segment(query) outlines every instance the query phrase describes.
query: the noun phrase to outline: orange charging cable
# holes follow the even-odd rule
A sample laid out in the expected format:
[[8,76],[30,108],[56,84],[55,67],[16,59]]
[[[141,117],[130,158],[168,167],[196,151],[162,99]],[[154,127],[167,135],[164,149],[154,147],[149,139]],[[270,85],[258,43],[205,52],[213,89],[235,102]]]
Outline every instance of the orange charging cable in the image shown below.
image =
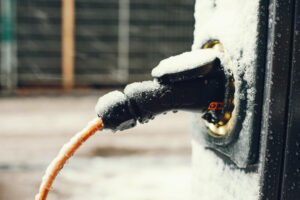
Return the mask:
[[83,143],[90,137],[95,134],[95,132],[103,128],[103,123],[101,119],[100,118],[96,118],[89,123],[88,126],[71,138],[71,140],[63,146],[56,158],[54,159],[48,167],[43,177],[42,182],[40,186],[39,193],[36,195],[35,200],[46,200],[48,194],[52,186],[54,180],[66,162],[82,144]]

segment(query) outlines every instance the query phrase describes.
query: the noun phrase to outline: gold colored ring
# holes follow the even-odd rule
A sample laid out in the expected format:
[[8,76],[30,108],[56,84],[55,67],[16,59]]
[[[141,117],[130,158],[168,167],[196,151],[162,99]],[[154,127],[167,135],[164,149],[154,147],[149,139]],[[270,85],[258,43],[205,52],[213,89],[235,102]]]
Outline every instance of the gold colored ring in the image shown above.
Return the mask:
[[[219,122],[215,123],[211,123],[206,120],[203,119],[210,135],[217,138],[225,137],[232,130],[235,119],[236,113],[236,111],[234,103],[234,91],[235,85],[234,81],[233,76],[228,79],[230,79],[229,86],[231,90],[232,88],[233,93],[229,96],[227,100],[227,105],[225,109],[224,107],[222,119]],[[217,40],[213,40],[208,42],[203,46],[203,49],[211,48],[220,51],[224,56],[225,52],[225,51],[222,44],[218,41]],[[226,62],[221,64],[225,65],[228,69],[232,69],[232,63],[229,57],[226,57],[225,61]]]

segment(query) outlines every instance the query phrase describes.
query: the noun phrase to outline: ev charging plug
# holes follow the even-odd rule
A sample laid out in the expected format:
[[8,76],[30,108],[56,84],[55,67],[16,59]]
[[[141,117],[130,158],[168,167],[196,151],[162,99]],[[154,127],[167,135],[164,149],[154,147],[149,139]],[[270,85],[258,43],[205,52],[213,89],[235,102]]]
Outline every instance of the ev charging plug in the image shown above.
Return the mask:
[[[227,93],[228,77],[222,66],[220,59],[218,57],[218,51],[214,49],[201,49],[175,56],[169,58],[161,61],[157,67],[153,69],[152,74],[154,80],[150,81],[138,82],[127,85],[123,93],[119,91],[113,91],[99,98],[98,102],[95,108],[97,115],[101,117],[105,128],[115,131],[122,130],[134,127],[137,121],[141,123],[145,123],[154,118],[158,114],[173,110],[185,110],[195,112],[203,113],[203,118],[211,123],[218,123],[222,118],[226,101],[224,101]],[[216,101],[219,105],[215,106]]]

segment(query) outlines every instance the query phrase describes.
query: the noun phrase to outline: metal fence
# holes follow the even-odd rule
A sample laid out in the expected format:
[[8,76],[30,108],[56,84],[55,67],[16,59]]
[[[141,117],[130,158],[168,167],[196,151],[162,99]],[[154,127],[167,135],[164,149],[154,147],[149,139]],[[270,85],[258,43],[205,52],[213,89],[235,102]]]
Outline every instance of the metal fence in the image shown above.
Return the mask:
[[[151,68],[158,64],[160,59],[189,50],[193,39],[194,17],[194,0],[75,0],[75,85],[111,85],[149,79]],[[2,81],[9,79],[11,75],[7,71],[7,61],[2,61],[7,59],[5,45],[5,30],[8,25],[5,10],[8,2],[15,5],[15,10],[11,8],[16,14],[16,20],[11,19],[12,27],[16,27],[16,55],[17,75],[14,81],[19,86],[38,86],[61,85],[62,77],[62,47],[61,43],[62,33],[62,0],[1,0],[1,43],[2,49],[1,58],[1,78],[2,88],[6,88],[7,81]]]

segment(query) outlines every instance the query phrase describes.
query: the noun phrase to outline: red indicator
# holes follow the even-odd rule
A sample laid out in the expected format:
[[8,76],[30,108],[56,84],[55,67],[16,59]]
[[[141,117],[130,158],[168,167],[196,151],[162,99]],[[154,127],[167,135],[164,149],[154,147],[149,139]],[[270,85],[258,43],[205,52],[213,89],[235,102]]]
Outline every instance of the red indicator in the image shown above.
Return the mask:
[[208,108],[208,110],[222,110],[224,103],[220,102],[211,102]]

